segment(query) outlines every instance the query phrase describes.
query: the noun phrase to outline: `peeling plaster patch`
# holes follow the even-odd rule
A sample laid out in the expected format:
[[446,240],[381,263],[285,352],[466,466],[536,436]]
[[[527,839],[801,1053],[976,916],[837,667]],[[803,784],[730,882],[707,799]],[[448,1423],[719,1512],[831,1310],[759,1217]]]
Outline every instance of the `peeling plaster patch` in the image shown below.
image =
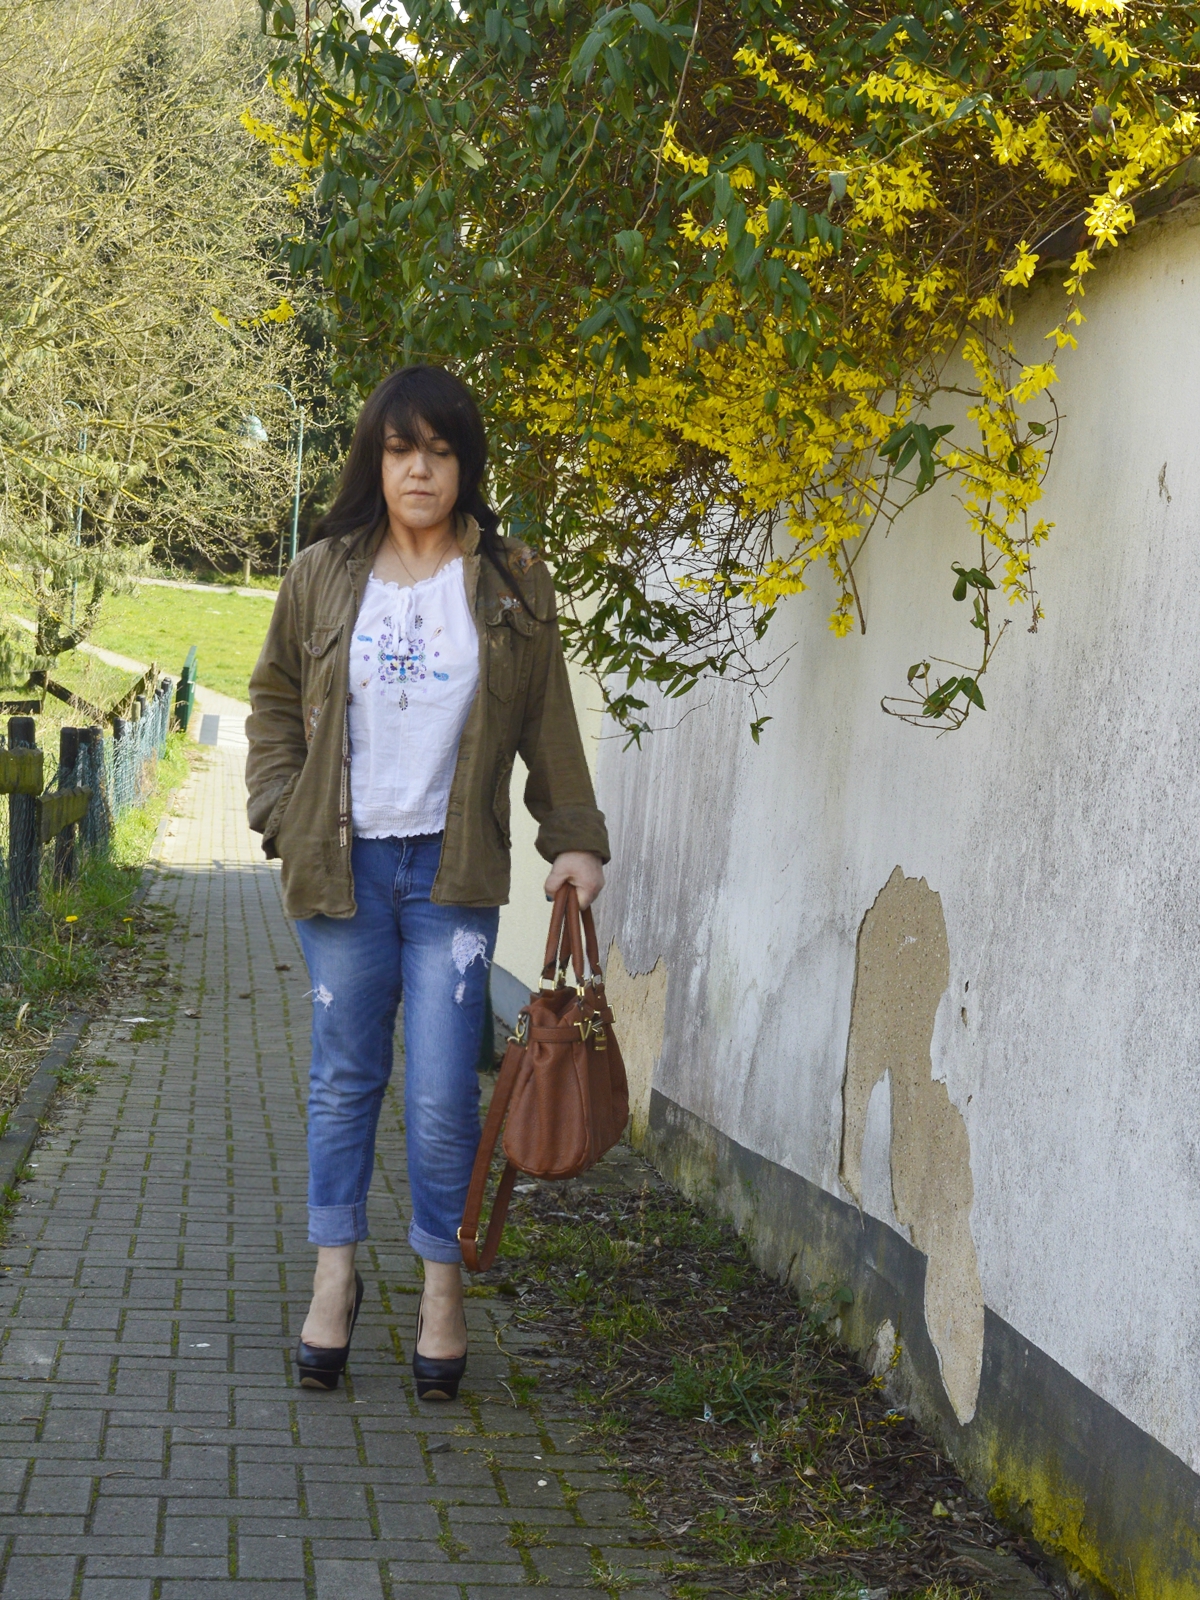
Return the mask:
[[860,1205],[871,1178],[864,1178],[864,1149],[870,1104],[877,1084],[888,1075],[891,1089],[891,1185],[896,1219],[911,1230],[912,1243],[926,1255],[925,1312],[929,1334],[938,1353],[943,1382],[960,1423],[974,1416],[982,1367],[983,1304],[976,1252],[969,1223],[974,1191],[967,1129],[945,1086],[931,1077],[930,1045],[936,1012],[949,979],[949,951],[940,897],[921,879],[908,879],[897,866],[860,927],[843,1099],[842,1180]]
[[648,973],[631,975],[626,969],[620,949],[614,939],[609,948],[605,973],[605,990],[614,1012],[615,1027],[629,1084],[631,1128],[631,1143],[639,1147],[646,1132],[653,1076],[663,1047],[668,974],[661,957]]
[[332,992],[322,983],[314,989],[309,991],[309,996],[328,1010],[334,998]]
[[469,966],[477,959],[486,960],[487,942],[485,936],[479,932],[459,928],[453,936],[451,950],[452,959],[460,974],[464,974]]

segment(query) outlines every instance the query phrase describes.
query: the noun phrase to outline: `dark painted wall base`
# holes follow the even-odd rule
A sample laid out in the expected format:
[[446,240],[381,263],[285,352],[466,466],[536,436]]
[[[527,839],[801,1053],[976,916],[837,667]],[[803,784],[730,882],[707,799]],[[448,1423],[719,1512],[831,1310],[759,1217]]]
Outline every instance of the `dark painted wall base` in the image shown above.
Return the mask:
[[942,1386],[937,1354],[927,1334],[923,1308],[926,1257],[894,1231],[801,1177],[738,1144],[653,1090],[644,1153],[679,1189],[734,1221],[762,1268],[803,1290],[823,1282],[850,1286],[856,1299],[842,1320],[841,1336],[854,1349],[866,1351],[885,1318],[897,1332],[903,1354],[889,1381],[889,1391],[939,1438],[966,1477],[1012,1524],[1033,1535],[1046,1552],[1093,1585],[1142,1600],[1200,1600],[1200,1476],[988,1309],[985,1314],[983,1370],[975,1418],[960,1426]]

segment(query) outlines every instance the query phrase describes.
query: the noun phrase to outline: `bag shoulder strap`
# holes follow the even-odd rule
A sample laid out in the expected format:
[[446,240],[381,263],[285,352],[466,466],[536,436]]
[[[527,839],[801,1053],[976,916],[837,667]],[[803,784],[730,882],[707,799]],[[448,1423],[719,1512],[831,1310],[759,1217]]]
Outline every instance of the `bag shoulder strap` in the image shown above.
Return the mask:
[[495,1149],[524,1057],[524,1047],[514,1039],[508,1047],[491,1101],[475,1159],[462,1221],[457,1233],[465,1265],[470,1272],[487,1271],[493,1263],[498,1250],[517,1170],[511,1162],[507,1162],[494,1201],[482,1250],[478,1248],[477,1235],[487,1181]]

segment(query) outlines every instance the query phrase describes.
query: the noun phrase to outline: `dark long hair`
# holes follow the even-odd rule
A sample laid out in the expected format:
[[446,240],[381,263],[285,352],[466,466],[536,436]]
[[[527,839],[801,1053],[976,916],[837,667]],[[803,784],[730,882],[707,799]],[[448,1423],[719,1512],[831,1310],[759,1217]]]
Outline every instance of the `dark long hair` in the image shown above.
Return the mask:
[[382,487],[382,463],[386,438],[393,433],[406,445],[417,445],[430,435],[443,439],[458,460],[459,489],[454,511],[473,516],[480,528],[482,553],[523,601],[520,586],[516,585],[498,529],[498,517],[484,496],[488,441],[478,406],[467,384],[443,368],[417,364],[394,372],[375,388],[359,415],[337,495],[327,513],[316,523],[308,542],[333,537],[365,534],[377,527],[387,513]]

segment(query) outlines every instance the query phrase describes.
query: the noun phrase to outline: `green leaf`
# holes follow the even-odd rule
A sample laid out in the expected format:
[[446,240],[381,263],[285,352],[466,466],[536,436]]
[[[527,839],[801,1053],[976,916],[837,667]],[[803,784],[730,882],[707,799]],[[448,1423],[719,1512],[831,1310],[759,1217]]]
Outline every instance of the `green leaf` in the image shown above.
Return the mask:
[[773,719],[768,715],[758,719],[750,725],[750,731],[752,739],[756,745],[760,742],[761,733],[767,722]]
[[617,233],[615,241],[622,254],[631,273],[636,274],[640,269],[645,255],[645,240],[640,230],[630,229]]
[[877,55],[883,52],[899,30],[903,24],[905,19],[901,17],[894,17],[883,27],[878,30],[865,45],[866,52],[871,55]]
[[614,312],[610,304],[604,303],[576,329],[576,336],[582,342],[591,339],[613,320]]
[[481,151],[459,130],[455,130],[452,137],[461,158],[466,166],[473,171],[481,170],[486,164],[486,160]]
[[959,687],[967,700],[982,710],[986,709],[981,691],[976,680],[966,677],[959,679]]
[[845,199],[847,191],[847,173],[838,171],[830,173],[829,178],[831,192],[834,200],[839,202]]
[[[572,64],[572,76],[577,83],[582,82],[589,72],[599,54],[610,42],[610,35],[603,23],[586,36],[573,57]],[[498,17],[498,13],[488,12],[489,25],[493,15]]]
[[968,585],[966,574],[962,573],[958,578],[954,586],[953,593],[953,597],[956,602],[961,602],[966,598]]
[[895,455],[911,436],[913,426],[911,422],[894,430],[879,447],[879,453],[886,457]]

